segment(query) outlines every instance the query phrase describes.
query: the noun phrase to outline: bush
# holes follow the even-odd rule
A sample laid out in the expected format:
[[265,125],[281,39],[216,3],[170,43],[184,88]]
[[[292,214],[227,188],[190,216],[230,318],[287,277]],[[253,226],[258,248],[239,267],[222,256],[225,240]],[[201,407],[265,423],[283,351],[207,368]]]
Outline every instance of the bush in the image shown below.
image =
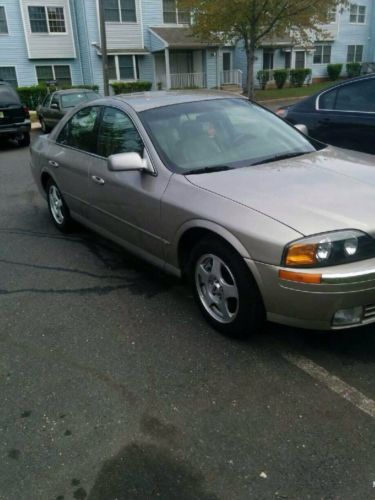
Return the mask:
[[360,76],[361,70],[361,63],[357,62],[351,62],[353,63],[348,63],[346,64],[346,68],[347,76],[350,78]]
[[41,102],[45,97],[49,91],[45,85],[34,85],[27,87],[17,87],[17,91],[20,97],[22,104],[26,105],[29,109],[35,109]]
[[259,84],[263,91],[264,90],[265,90],[267,84],[270,79],[270,71],[268,70],[261,70],[257,72],[257,78],[259,82]]
[[300,68],[298,69],[291,69],[290,72],[290,82],[292,86],[297,87],[302,87],[304,84],[307,78],[311,76],[312,72],[312,70],[308,68]]
[[278,89],[282,89],[284,86],[287,80],[289,72],[287,69],[278,69],[273,72],[275,82]]
[[136,92],[149,91],[152,87],[152,82],[146,81],[123,82],[119,81],[120,82],[115,82],[111,83],[113,89],[115,94],[123,94]]
[[338,79],[341,73],[343,66],[342,64],[328,64],[327,67],[327,72],[330,80],[334,81]]
[[100,91],[99,90],[99,86],[97,85],[64,85],[60,88],[64,90],[67,89],[83,89],[92,90],[96,92]]

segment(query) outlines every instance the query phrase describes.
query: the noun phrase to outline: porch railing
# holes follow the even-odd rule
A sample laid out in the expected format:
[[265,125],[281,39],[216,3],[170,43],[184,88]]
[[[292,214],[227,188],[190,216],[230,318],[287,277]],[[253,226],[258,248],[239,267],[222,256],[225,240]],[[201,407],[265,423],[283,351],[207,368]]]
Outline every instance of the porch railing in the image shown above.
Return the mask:
[[242,71],[237,69],[235,70],[226,70],[221,72],[221,77],[220,75],[221,80],[221,84],[229,84],[242,86]]
[[207,86],[206,79],[206,73],[179,73],[170,75],[171,79],[171,88],[175,89],[190,88],[203,88]]

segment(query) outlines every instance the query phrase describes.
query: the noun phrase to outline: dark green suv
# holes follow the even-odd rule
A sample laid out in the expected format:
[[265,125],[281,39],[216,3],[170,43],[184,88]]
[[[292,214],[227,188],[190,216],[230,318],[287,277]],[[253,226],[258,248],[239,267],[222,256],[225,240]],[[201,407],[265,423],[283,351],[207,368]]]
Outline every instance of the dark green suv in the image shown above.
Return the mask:
[[18,141],[19,146],[28,146],[30,143],[30,135],[31,125],[29,112],[27,107],[23,106],[15,89],[9,84],[3,81],[0,81],[0,138],[15,139]]

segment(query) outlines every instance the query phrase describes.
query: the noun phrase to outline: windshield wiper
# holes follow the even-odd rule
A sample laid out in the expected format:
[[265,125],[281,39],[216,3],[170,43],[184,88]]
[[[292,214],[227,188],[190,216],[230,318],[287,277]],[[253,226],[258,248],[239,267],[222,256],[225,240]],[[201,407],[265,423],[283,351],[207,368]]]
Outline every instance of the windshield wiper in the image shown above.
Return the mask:
[[276,155],[272,156],[251,164],[251,166],[254,166],[281,160],[288,159],[304,155],[310,153],[310,151],[304,151],[306,152],[291,153],[279,155]]
[[224,171],[233,169],[233,167],[231,167],[224,165],[215,165],[217,166],[212,166],[204,167],[197,169],[193,169],[183,172],[184,175],[199,174],[209,173],[216,172]]

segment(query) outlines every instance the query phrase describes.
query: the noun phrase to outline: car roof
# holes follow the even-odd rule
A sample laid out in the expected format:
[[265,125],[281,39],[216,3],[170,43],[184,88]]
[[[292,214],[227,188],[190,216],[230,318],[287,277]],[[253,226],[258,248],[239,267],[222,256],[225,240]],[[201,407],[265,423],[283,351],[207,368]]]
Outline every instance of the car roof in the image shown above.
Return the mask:
[[241,96],[218,91],[214,92],[205,91],[201,92],[173,91],[149,91],[151,92],[146,92],[130,94],[124,94],[113,96],[112,99],[126,103],[132,107],[137,112],[139,112],[155,108],[184,103],[217,99],[242,98]]
[[53,93],[60,95],[79,93],[88,93],[95,92],[95,91],[91,89],[87,89],[81,88],[83,89],[77,88],[73,88],[75,89],[70,89],[58,90]]

